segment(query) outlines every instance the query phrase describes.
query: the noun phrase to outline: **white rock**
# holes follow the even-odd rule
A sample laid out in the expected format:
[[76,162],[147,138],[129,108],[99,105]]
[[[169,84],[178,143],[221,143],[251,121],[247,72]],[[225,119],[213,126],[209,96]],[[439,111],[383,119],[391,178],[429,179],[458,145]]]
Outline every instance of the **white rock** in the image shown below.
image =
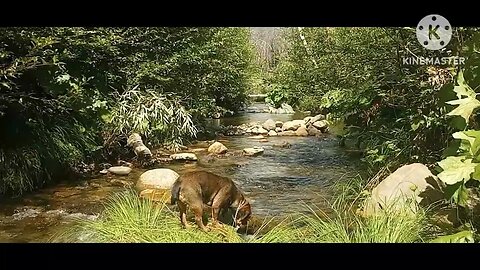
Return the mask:
[[197,156],[193,153],[176,153],[178,154],[174,154],[170,155],[170,158],[174,160],[190,160],[195,161],[197,160]]
[[170,189],[175,182],[179,177],[177,173],[170,169],[163,168],[157,169],[149,170],[142,174],[137,182],[136,186],[138,190],[153,189]]
[[300,126],[295,132],[297,136],[308,136],[308,132],[306,128],[304,127],[306,126]]
[[294,131],[298,129],[300,126],[305,125],[305,122],[302,120],[291,120],[293,121],[288,121],[283,124],[283,128],[282,126],[283,131],[292,130]]
[[328,122],[325,120],[319,120],[321,121],[317,121],[313,123],[313,126],[318,129],[322,131],[323,133],[324,131],[328,126]]
[[223,154],[227,152],[228,150],[228,148],[221,143],[220,142],[216,142],[209,146],[208,151],[210,153],[219,154]]
[[120,175],[127,175],[133,170],[130,167],[120,166],[109,167],[108,172],[109,172],[113,174]]
[[274,120],[270,119],[269,119],[265,121],[262,126],[265,130],[271,130],[275,129],[276,125],[276,122]]
[[254,129],[253,127],[251,133],[256,134],[260,134],[264,135],[268,134],[268,130],[267,130],[262,127],[255,127]]
[[[417,203],[419,203],[427,198],[431,202],[436,200],[435,196],[440,196],[437,198],[442,198],[442,195],[437,192],[433,192],[437,189],[431,184],[438,185],[436,178],[425,165],[418,163],[408,165],[402,166],[378,184],[372,191],[371,197],[367,199],[364,209],[364,214],[369,215],[375,213],[381,209],[385,209],[388,208],[392,210],[408,207],[410,207],[414,213],[417,208]],[[421,196],[419,195],[425,192],[428,188],[431,192]]]

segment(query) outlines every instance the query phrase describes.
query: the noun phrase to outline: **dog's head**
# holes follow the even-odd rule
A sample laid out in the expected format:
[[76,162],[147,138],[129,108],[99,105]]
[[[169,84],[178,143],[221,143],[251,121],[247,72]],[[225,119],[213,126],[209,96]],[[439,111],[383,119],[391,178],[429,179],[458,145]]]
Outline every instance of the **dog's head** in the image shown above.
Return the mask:
[[250,203],[247,199],[243,198],[236,208],[235,210],[235,214],[234,218],[235,226],[237,229],[241,228],[246,227],[248,222],[251,217],[252,212]]

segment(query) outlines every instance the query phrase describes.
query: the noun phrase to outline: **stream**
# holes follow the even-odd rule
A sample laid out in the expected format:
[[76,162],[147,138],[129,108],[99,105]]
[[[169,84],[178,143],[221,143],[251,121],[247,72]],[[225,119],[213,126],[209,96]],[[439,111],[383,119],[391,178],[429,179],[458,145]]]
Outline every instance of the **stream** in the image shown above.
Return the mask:
[[[358,174],[357,160],[349,156],[338,144],[337,138],[332,133],[319,137],[268,137],[268,142],[262,142],[243,136],[229,136],[218,139],[230,150],[241,150],[247,147],[262,146],[265,150],[264,154],[256,157],[238,156],[227,156],[212,160],[206,151],[197,152],[198,161],[193,163],[175,163],[163,165],[181,174],[191,170],[205,170],[232,178],[252,201],[253,215],[260,217],[285,215],[294,212],[309,211],[304,204],[321,206],[325,203],[324,197],[328,195],[326,187],[338,181],[344,181]],[[104,202],[111,194],[125,190],[124,186],[116,186],[108,180],[116,179],[135,182],[146,169],[133,169],[129,176],[100,175],[92,179],[77,181],[61,182],[53,186],[42,189],[19,198],[6,198],[0,200],[0,242],[47,242],[56,234],[68,228],[76,218],[95,219],[102,211]],[[290,114],[249,113],[245,112],[233,117],[212,120],[217,124],[228,125],[238,125],[251,122],[263,122],[270,118],[276,121],[286,121],[296,119],[303,119],[304,115],[298,113]],[[209,147],[207,142],[200,142],[193,145],[188,145],[189,149]],[[254,106],[261,111],[266,105],[255,102]],[[292,147],[287,148],[277,147],[287,141]]]

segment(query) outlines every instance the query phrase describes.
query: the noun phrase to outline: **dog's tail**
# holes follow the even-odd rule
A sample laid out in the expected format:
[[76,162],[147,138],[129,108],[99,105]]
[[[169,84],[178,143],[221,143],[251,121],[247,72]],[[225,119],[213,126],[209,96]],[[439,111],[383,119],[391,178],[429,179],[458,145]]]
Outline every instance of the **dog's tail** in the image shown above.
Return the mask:
[[172,187],[171,190],[171,202],[170,200],[171,205],[174,205],[179,198],[180,186],[180,181],[176,181]]

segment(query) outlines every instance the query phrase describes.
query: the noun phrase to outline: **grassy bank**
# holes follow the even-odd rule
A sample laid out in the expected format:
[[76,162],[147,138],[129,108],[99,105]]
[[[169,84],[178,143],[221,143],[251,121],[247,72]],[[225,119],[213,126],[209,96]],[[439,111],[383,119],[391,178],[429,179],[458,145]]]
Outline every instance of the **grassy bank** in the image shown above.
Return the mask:
[[232,227],[224,226],[207,233],[201,231],[194,226],[186,230],[181,227],[177,213],[171,210],[164,204],[141,199],[132,191],[118,194],[111,198],[102,214],[96,221],[79,221],[78,225],[70,231],[55,237],[54,242],[128,242],[139,243],[143,242],[184,243],[237,243],[242,242],[265,243],[297,242],[342,243],[350,243],[393,242],[400,243],[423,242],[428,230],[426,214],[421,210],[416,214],[406,212],[387,213],[366,218],[355,213],[354,208],[355,201],[351,201],[346,190],[331,205],[331,210],[328,215],[319,209],[310,208],[311,214],[272,219],[266,219],[256,231],[252,238],[247,240],[236,233]]

